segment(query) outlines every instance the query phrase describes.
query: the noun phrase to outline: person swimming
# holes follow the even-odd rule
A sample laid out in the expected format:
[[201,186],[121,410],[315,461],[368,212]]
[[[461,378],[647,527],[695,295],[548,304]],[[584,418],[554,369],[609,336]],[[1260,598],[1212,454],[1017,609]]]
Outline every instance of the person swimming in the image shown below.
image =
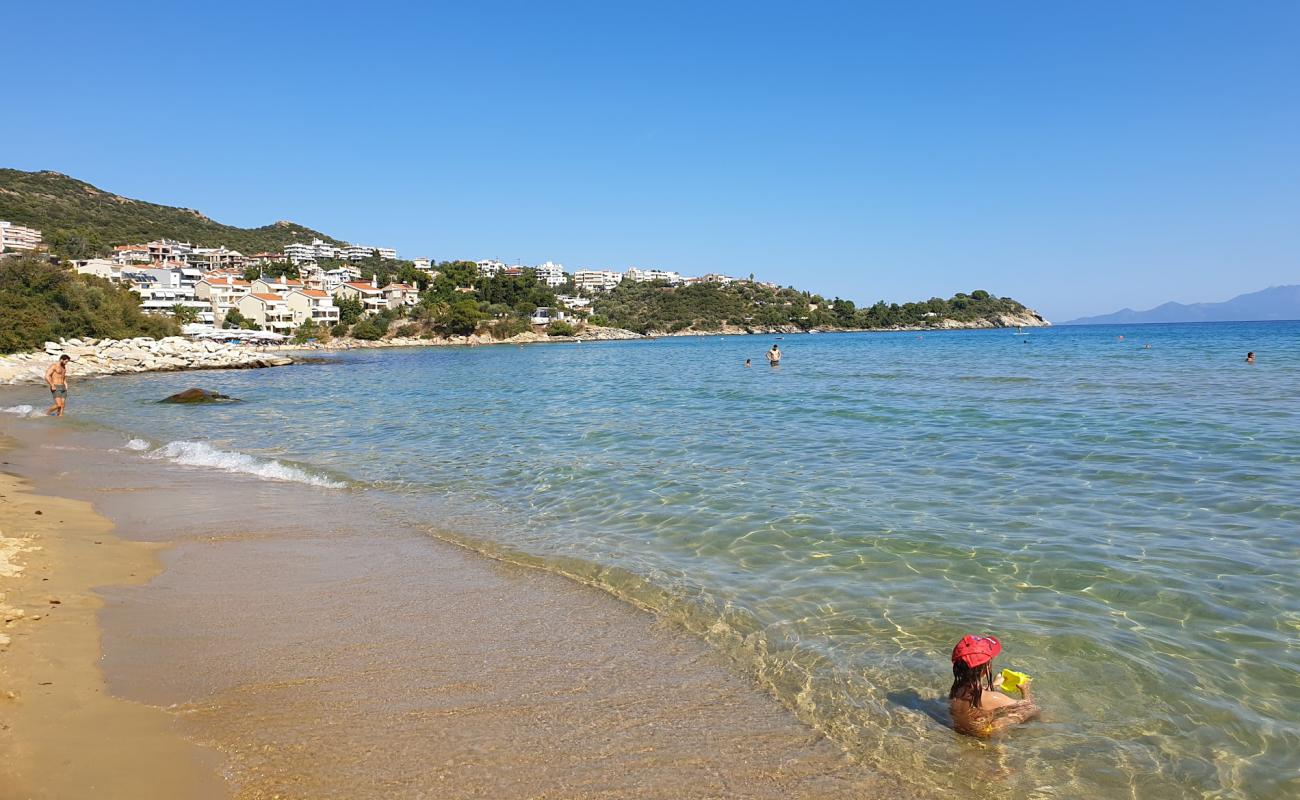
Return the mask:
[[1028,721],[1039,715],[1039,709],[1032,699],[1028,679],[1017,686],[1022,696],[1018,701],[995,690],[1003,683],[1002,675],[993,676],[992,663],[1002,649],[1000,641],[996,637],[967,635],[960,640],[954,648],[951,657],[954,679],[949,696],[951,712],[955,730],[960,733],[981,738],[992,736],[1010,726]]
[[1249,351],[1246,356],[1245,363],[1250,364],[1255,364],[1255,355],[1253,351]]
[[747,358],[746,358],[744,362],[744,367],[748,368],[751,367],[751,359]]

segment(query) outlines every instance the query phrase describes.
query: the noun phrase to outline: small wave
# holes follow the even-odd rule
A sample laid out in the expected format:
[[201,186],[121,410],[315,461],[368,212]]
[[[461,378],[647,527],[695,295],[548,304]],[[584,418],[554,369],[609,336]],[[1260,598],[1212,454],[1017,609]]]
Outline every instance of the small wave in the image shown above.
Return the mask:
[[[242,453],[220,450],[204,442],[192,441],[172,441],[149,453],[147,457],[165,459],[181,465],[209,467],[228,472],[248,474],[267,479],[294,482],[327,488],[346,488],[346,483],[271,459],[261,458]],[[132,443],[141,441],[132,439]]]
[[135,451],[144,451],[149,449],[150,445],[146,440],[135,438],[130,440],[124,445],[124,449]]
[[32,416],[35,410],[33,406],[22,404],[0,409],[0,412],[24,416]]

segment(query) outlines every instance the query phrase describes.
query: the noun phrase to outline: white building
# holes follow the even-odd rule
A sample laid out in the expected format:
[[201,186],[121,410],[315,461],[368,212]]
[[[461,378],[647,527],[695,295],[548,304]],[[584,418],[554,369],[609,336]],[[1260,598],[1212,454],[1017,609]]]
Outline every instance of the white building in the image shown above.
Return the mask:
[[563,266],[549,261],[534,268],[538,281],[549,287],[555,287],[563,285],[565,281]]
[[557,295],[557,301],[566,307],[572,310],[580,310],[589,308],[592,303],[592,299],[565,295]]
[[42,238],[41,231],[33,228],[17,225],[7,221],[0,221],[0,252],[13,251],[28,251],[36,249],[40,245]]
[[350,282],[360,281],[361,274],[359,269],[349,266],[345,266],[325,271],[321,274],[321,289],[332,294],[341,285]]
[[579,270],[574,273],[574,285],[578,290],[595,291],[609,291],[616,287],[623,279],[623,274],[607,270]]
[[337,258],[354,261],[363,260],[375,255],[382,259],[395,260],[398,252],[392,248],[388,248],[354,245],[349,245],[338,249]]
[[494,277],[506,269],[506,265],[502,262],[496,260],[488,259],[475,262],[476,263],[479,276],[489,278]]
[[682,276],[677,272],[654,269],[643,269],[632,267],[625,272],[625,279],[636,282],[666,281],[671,285],[678,285],[684,282]]
[[338,258],[339,249],[319,239],[313,239],[310,244],[294,243],[287,244],[283,248],[283,254],[286,259],[295,264],[310,262],[320,259],[331,259]]
[[433,265],[430,258],[417,258],[412,259],[412,263],[415,268],[422,271],[429,272],[433,271]]
[[89,275],[114,281],[121,280],[122,274],[122,265],[112,260],[99,258],[81,260],[74,262],[75,271],[79,274]]
[[339,323],[339,309],[334,305],[332,296],[327,292],[311,289],[295,289],[285,296],[285,302],[290,311],[293,324],[297,327],[309,320],[325,327],[331,327]]
[[180,305],[195,310],[199,322],[211,325],[214,315],[211,304],[197,297],[196,286],[203,273],[194,268],[181,268],[171,269],[151,268],[122,274],[122,278],[129,281],[130,289],[140,296],[140,307],[143,312],[154,314],[173,314],[175,306]]

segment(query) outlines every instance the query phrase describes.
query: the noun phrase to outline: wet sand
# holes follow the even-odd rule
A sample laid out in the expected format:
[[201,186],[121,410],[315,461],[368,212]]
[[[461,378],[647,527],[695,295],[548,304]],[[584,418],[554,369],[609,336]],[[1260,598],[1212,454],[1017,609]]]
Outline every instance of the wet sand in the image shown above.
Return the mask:
[[[0,798],[94,798],[130,800],[146,797],[218,798],[226,795],[216,769],[218,758],[181,738],[179,721],[160,709],[114,697],[108,691],[99,667],[100,637],[95,615],[103,603],[91,590],[95,585],[142,583],[158,572],[157,547],[122,541],[113,535],[111,522],[93,512],[87,503],[36,494],[3,463],[0,467]],[[0,461],[9,462],[14,452],[0,439]]]
[[23,444],[8,458],[42,490],[90,501],[128,540],[175,543],[159,554],[165,570],[146,583],[129,584],[112,576],[95,582],[117,584],[102,590],[103,670],[112,693],[168,721],[217,759],[229,795],[245,798],[343,798],[896,797],[903,793],[857,765],[730,667],[701,641],[597,590],[543,572],[506,565],[381,520],[364,496],[168,465],[85,445],[86,434],[38,421],[15,425]]

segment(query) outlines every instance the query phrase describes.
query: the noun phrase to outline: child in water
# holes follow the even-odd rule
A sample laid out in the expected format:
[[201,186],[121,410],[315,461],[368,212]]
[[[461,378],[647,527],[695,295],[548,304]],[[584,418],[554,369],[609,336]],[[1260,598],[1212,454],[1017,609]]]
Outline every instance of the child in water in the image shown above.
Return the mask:
[[951,655],[954,679],[950,692],[950,706],[955,728],[959,733],[983,738],[991,736],[1012,725],[1025,722],[1039,715],[1039,709],[1031,698],[1028,680],[1019,684],[1021,699],[1015,700],[997,691],[1003,680],[1001,674],[993,676],[992,663],[1001,650],[1001,644],[997,638],[966,635],[955,647]]

